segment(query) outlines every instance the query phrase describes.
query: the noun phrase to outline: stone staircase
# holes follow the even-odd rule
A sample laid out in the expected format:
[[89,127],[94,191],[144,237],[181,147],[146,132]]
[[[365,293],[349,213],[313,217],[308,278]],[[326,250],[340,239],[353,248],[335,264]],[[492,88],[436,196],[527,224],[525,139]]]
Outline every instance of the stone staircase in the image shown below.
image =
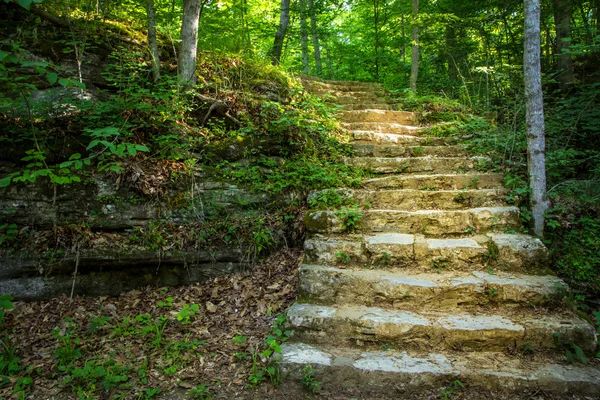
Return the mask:
[[549,273],[545,246],[536,238],[515,232],[520,228],[519,210],[504,203],[506,192],[501,174],[478,172],[475,168],[480,159],[470,156],[450,138],[427,137],[427,130],[418,126],[414,113],[395,110],[386,100],[383,88],[377,84],[307,80],[304,87],[315,93],[332,95],[344,108],[339,117],[343,126],[353,134],[356,156],[345,160],[348,164],[370,168],[379,176],[366,181],[360,190],[341,189],[337,192],[363,206],[355,231],[348,233],[343,218],[334,210],[310,210],[305,221],[311,236],[306,240],[304,264],[300,266],[299,301],[288,310],[288,326],[294,332],[277,359],[284,376],[303,379],[310,364],[326,388],[337,393],[362,393],[369,398],[413,396],[422,399],[457,380],[468,389],[511,392],[511,398],[529,398],[530,392],[600,396],[600,367],[591,359],[588,364],[567,362],[566,351],[580,348],[589,353],[597,350],[595,327],[559,302],[569,290],[563,281]]

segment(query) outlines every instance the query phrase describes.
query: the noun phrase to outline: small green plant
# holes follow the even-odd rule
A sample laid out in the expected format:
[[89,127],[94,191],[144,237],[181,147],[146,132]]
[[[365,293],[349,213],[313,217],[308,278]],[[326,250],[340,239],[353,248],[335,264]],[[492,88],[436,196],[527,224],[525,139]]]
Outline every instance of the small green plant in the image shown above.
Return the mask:
[[468,189],[476,189],[479,187],[480,177],[478,176],[476,176],[470,179],[470,181],[466,185]]
[[343,221],[344,227],[345,232],[353,232],[357,230],[359,222],[364,216],[358,207],[343,207],[336,211],[336,215]]
[[19,230],[17,224],[11,223],[13,224],[4,224],[0,225],[0,247],[9,247],[13,245],[17,241],[17,237]]
[[486,252],[482,254],[482,260],[484,264],[489,266],[493,265],[497,262],[499,258],[500,252],[498,245],[490,238],[486,244],[487,248]]
[[454,202],[459,203],[466,203],[470,198],[470,197],[466,191],[461,191],[460,193],[456,195],[453,199]]
[[401,173],[408,172],[410,166],[408,162],[405,162],[404,164],[398,167],[397,166],[396,172]]
[[6,315],[6,312],[14,309],[13,297],[9,295],[3,295],[1,296],[0,297],[0,327],[3,323]]
[[241,360],[241,361],[249,359],[248,358],[248,353],[244,352],[237,352],[233,354],[233,357],[237,359],[237,360]]
[[462,232],[470,235],[475,235],[476,233],[476,228],[473,226],[469,226]]
[[200,305],[195,304],[189,305],[185,304],[183,307],[176,315],[177,320],[181,322],[181,324],[182,324],[186,325],[191,323],[191,318],[200,311],[199,306]]
[[498,296],[498,292],[497,288],[491,287],[487,287],[485,290],[486,295],[490,297],[494,298]]
[[428,185],[423,187],[419,190],[426,191],[436,191],[439,189],[436,186],[432,185]]
[[196,399],[203,400],[214,398],[214,395],[210,392],[207,384],[201,384],[196,386],[189,392],[188,393],[188,397],[192,399]]
[[237,345],[245,344],[247,341],[247,336],[239,335],[235,335],[233,338],[233,343]]
[[444,258],[438,258],[433,260],[432,260],[431,264],[433,269],[438,273],[441,273],[443,269],[445,269],[447,266],[448,260]]
[[461,390],[464,389],[464,384],[459,380],[454,380],[449,386],[445,388],[441,388],[438,397],[438,399],[443,400],[451,400],[456,393]]
[[158,307],[172,307],[173,305],[173,297],[168,297],[163,301],[159,301],[157,304]]
[[581,347],[569,340],[563,337],[560,332],[554,332],[553,336],[554,342],[554,346],[557,350],[561,350],[565,352],[568,362],[572,363],[577,362],[585,364],[588,362],[587,357],[585,353]]
[[319,381],[316,377],[316,370],[311,364],[307,364],[302,368],[303,376],[302,383],[305,388],[312,393],[316,393],[320,390],[322,386],[322,382]]
[[337,251],[335,255],[337,261],[342,264],[348,264],[351,262],[351,258],[348,252],[344,251]]
[[533,354],[537,352],[537,351],[536,347],[531,343],[534,343],[530,340],[526,340],[521,346],[521,353],[525,355],[529,354]]

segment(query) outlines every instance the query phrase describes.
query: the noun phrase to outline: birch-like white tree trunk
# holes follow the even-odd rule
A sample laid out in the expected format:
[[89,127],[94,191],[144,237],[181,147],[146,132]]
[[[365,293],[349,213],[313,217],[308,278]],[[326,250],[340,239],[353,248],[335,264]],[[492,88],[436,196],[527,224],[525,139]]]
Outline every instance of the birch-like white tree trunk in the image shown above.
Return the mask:
[[278,29],[276,33],[273,46],[270,52],[270,54],[273,65],[278,65],[280,62],[283,49],[284,38],[286,34],[290,19],[290,0],[281,0],[280,17],[280,21]]
[[524,14],[525,21],[524,32],[524,76],[526,103],[526,116],[528,151],[528,162],[529,182],[531,190],[531,208],[534,234],[543,238],[544,228],[544,214],[549,205],[546,193],[545,144],[544,123],[543,95],[541,83],[541,63],[540,58],[541,54],[540,33],[540,5],[539,0],[524,0],[525,9]]
[[199,21],[201,6],[201,0],[184,0],[183,14],[181,32],[181,46],[179,55],[178,66],[182,83],[189,84],[196,82],[196,62],[197,54],[198,32]]
[[413,93],[417,91],[417,82],[419,70],[419,30],[417,24],[417,20],[419,4],[419,0],[412,0],[412,21],[413,25],[412,32],[412,45],[411,66],[410,85],[410,89]]
[[160,79],[160,63],[159,52],[157,43],[156,24],[154,0],[146,0],[146,6],[148,22],[148,29],[147,38],[152,60],[151,61],[154,83]]

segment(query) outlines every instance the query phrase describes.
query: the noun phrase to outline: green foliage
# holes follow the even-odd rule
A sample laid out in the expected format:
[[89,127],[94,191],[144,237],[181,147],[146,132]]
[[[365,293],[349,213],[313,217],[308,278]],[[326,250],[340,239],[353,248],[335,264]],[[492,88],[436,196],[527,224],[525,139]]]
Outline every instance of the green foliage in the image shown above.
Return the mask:
[[353,232],[357,230],[359,226],[359,222],[364,216],[357,205],[353,207],[343,207],[335,211],[337,217],[341,219],[343,223],[345,232]]
[[198,312],[199,314],[199,305],[195,304],[194,304],[189,305],[187,304],[183,306],[183,307],[176,315],[177,320],[181,322],[181,324],[186,325],[191,323],[192,317],[194,317]]
[[349,254],[345,251],[339,251],[335,253],[336,260],[340,263],[344,264],[348,264],[351,262],[351,258]]
[[561,350],[565,352],[568,362],[573,363],[577,362],[585,364],[588,362],[587,357],[585,353],[581,347],[569,340],[563,337],[559,332],[553,333],[554,345],[557,350]]
[[316,376],[316,369],[310,364],[306,364],[302,370],[303,374],[302,383],[305,388],[312,393],[316,393],[320,390],[322,386],[322,382],[319,381]]
[[202,385],[198,385],[193,388],[188,393],[188,397],[191,399],[207,400],[208,399],[214,398],[214,395],[210,392],[207,384],[200,384]]

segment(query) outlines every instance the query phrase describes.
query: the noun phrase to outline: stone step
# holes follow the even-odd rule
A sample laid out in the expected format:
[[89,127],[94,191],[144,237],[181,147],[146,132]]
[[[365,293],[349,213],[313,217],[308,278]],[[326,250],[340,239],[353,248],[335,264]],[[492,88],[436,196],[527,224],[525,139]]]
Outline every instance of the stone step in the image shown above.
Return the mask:
[[469,189],[486,189],[499,188],[503,187],[504,178],[503,174],[497,173],[478,173],[473,172],[465,174],[438,174],[426,175],[408,174],[388,176],[379,178],[370,179],[363,182],[363,187],[370,189],[409,189],[432,190]]
[[425,135],[429,130],[425,127],[420,127],[412,125],[406,123],[390,122],[385,123],[381,122],[349,122],[342,119],[341,122],[341,126],[346,129],[352,131],[361,131],[388,134],[409,134],[416,135],[416,132],[420,132]]
[[348,88],[363,90],[383,90],[383,86],[379,83],[373,82],[358,82],[336,81],[327,81],[307,80],[303,80],[303,85],[306,86],[317,88],[345,89]]
[[412,112],[402,111],[369,110],[359,110],[355,111],[344,111],[339,115],[340,120],[346,123],[363,122],[391,123],[409,125],[415,125],[417,120],[416,114]]
[[388,110],[393,111],[399,109],[396,105],[384,103],[357,103],[355,104],[347,104],[343,106],[343,110],[349,111],[354,110]]
[[452,382],[458,381],[465,387],[491,391],[489,398],[532,399],[531,393],[540,394],[540,398],[546,398],[543,393],[552,393],[563,399],[583,395],[596,397],[600,391],[600,369],[597,365],[567,364],[562,356],[553,356],[517,357],[495,352],[470,353],[454,352],[439,353],[387,350],[369,351],[339,347],[315,346],[303,343],[289,342],[282,345],[281,353],[276,355],[274,359],[280,367],[282,375],[303,382],[306,376],[306,368],[310,366],[314,373],[314,379],[323,384],[323,389],[330,393],[336,393],[345,398],[397,399],[406,398],[439,398],[440,388],[448,388]]
[[386,134],[374,132],[362,131],[349,131],[351,134],[355,142],[363,144],[378,145],[392,145],[401,146],[405,145],[422,146],[439,146],[452,145],[456,143],[456,139],[450,138],[434,137],[420,136],[419,128],[406,126],[406,134]]
[[496,269],[517,272],[530,271],[536,273],[547,270],[548,264],[547,250],[540,240],[529,235],[492,233],[468,237],[438,239],[417,235],[393,233],[378,233],[365,235],[356,234],[324,237],[319,234],[306,240],[304,246],[306,263],[347,268],[351,266],[376,268],[385,270],[403,268],[425,272],[472,271],[488,271]]
[[586,352],[595,351],[597,344],[595,329],[586,321],[569,312],[549,314],[547,310],[541,311],[536,310],[510,309],[494,310],[493,314],[454,312],[413,312],[352,305],[326,306],[296,303],[287,311],[287,328],[293,330],[292,338],[298,341],[333,345],[362,346],[380,346],[386,344],[398,345],[404,349],[480,351],[517,351],[528,345],[538,350],[556,350],[556,335],[562,340],[578,346]]
[[[475,189],[453,190],[434,190],[397,189],[387,190],[383,189],[369,190],[358,190],[338,189],[337,193],[347,199],[352,199],[358,204],[366,208],[410,211],[439,209],[448,210],[464,209],[468,208],[506,206],[505,197],[508,193],[508,189]],[[314,192],[308,197],[309,201],[318,197],[327,190]]]
[[485,306],[510,305],[530,306],[547,304],[554,301],[568,291],[568,286],[560,279],[551,275],[537,276],[499,272],[493,275],[482,271],[468,272],[423,273],[416,270],[387,271],[364,269],[344,269],[325,266],[302,264],[299,270],[299,298],[304,302],[321,305],[358,305],[391,309],[432,310],[453,310]]
[[435,174],[462,173],[473,170],[479,165],[487,164],[487,157],[385,157],[350,157],[343,160],[348,165],[367,169],[379,174],[400,173],[423,173],[425,172]]
[[313,86],[307,88],[307,91],[315,95],[326,96],[344,96],[367,97],[385,97],[389,94],[384,91],[385,90],[375,88],[355,87],[350,86],[328,87],[317,87]]
[[334,103],[340,105],[363,104],[388,104],[388,103],[385,97],[379,97],[369,92],[355,92],[352,94],[347,94],[336,96],[332,96],[334,97],[330,100]]
[[467,153],[463,147],[458,145],[442,146],[412,146],[386,145],[380,145],[369,143],[355,142],[351,144],[353,149],[358,156],[367,157],[429,157],[433,156],[440,157],[467,157]]
[[510,229],[517,229],[521,226],[518,207],[487,207],[462,210],[426,210],[412,211],[390,210],[361,210],[362,217],[351,212],[353,220],[348,219],[348,213],[344,214],[336,211],[326,210],[311,211],[307,212],[304,223],[308,231],[315,233],[340,233],[349,230],[348,221],[353,222],[358,230],[362,232],[389,232],[415,234],[419,233],[431,236],[455,236],[467,233],[479,233]]

